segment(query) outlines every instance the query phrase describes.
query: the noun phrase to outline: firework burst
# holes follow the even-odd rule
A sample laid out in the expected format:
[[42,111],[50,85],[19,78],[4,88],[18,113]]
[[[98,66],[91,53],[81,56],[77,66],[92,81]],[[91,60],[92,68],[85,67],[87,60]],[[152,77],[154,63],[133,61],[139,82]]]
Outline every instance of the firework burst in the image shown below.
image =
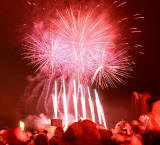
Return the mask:
[[115,86],[115,83],[124,83],[123,78],[128,77],[129,65],[129,60],[127,54],[124,50],[118,50],[114,42],[115,40],[115,36],[113,30],[113,26],[107,22],[106,16],[98,16],[93,10],[84,13],[81,9],[76,10],[68,9],[63,12],[57,11],[57,19],[51,19],[50,29],[45,30],[45,31],[42,35],[38,32],[35,36],[29,35],[27,47],[26,58],[30,59],[37,69],[47,74],[51,74],[52,77],[56,76],[60,76],[66,78],[73,79],[80,83],[87,84],[92,84],[95,82],[102,87]]
[[[37,112],[44,112],[57,119],[58,118],[64,119],[66,125],[68,125],[69,120],[77,120],[81,118],[90,118],[94,122],[103,123],[106,128],[105,119],[103,109],[99,99],[98,92],[92,88],[92,85],[100,86],[101,88],[114,87],[121,83],[125,85],[125,78],[130,77],[130,71],[132,71],[130,56],[128,54],[128,49],[130,45],[128,41],[128,32],[124,31],[124,27],[121,25],[125,24],[128,19],[127,17],[115,17],[114,19],[106,12],[99,10],[101,8],[100,3],[94,8],[88,4],[79,8],[75,7],[66,7],[62,10],[56,10],[52,16],[49,14],[45,20],[35,25],[33,33],[27,36],[24,48],[24,52],[25,58],[29,59],[38,73],[38,80],[31,82],[28,88],[31,92],[31,96],[27,100],[27,104],[33,103],[35,98]],[[111,8],[119,8],[126,5],[126,2],[113,1]],[[130,34],[140,33],[139,28],[134,27],[129,28]],[[137,14],[133,16],[141,20],[141,15]],[[142,46],[138,44],[134,44],[135,49]],[[70,119],[71,113],[74,118]],[[87,112],[90,108],[90,114]],[[35,88],[32,89],[32,84]]]

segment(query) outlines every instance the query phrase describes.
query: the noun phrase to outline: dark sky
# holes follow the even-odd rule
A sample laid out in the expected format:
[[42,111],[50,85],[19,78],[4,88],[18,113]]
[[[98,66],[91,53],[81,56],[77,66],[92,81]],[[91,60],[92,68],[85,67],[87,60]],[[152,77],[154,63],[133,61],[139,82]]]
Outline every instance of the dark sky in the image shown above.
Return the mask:
[[[25,0],[2,0],[0,6],[0,51],[1,59],[0,63],[1,67],[0,76],[0,120],[4,120],[6,119],[11,120],[15,117],[12,116],[20,117],[19,112],[16,108],[18,101],[24,90],[27,83],[25,78],[28,74],[32,74],[33,71],[30,66],[25,65],[27,62],[22,59],[20,48],[21,46],[19,39],[20,39],[23,33],[23,27],[21,30],[19,27],[24,21],[28,21],[26,17],[27,15],[26,4]],[[144,0],[130,0],[130,5],[132,6],[131,11],[136,12],[141,12],[141,14],[145,16],[143,23],[141,23],[143,32],[140,40],[144,47],[142,49],[145,55],[137,55],[135,60],[136,64],[132,77],[134,77],[126,82],[129,83],[125,86],[121,86],[116,89],[104,90],[107,92],[112,96],[116,95],[115,96],[115,100],[116,100],[127,95],[127,98],[134,91],[142,92],[146,91],[152,94],[152,96],[160,95],[159,91],[160,87],[159,83],[160,81],[160,50],[158,46],[159,41],[158,28],[159,24],[158,20],[159,18],[157,10],[155,9],[159,7],[154,2],[148,3]]]

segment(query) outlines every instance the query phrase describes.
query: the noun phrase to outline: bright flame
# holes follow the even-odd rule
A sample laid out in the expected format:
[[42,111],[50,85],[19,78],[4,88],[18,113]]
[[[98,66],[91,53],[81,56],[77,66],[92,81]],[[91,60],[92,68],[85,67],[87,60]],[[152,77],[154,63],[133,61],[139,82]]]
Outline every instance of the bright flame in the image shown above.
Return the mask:
[[24,130],[24,123],[25,122],[21,121],[20,120],[19,125],[22,131]]

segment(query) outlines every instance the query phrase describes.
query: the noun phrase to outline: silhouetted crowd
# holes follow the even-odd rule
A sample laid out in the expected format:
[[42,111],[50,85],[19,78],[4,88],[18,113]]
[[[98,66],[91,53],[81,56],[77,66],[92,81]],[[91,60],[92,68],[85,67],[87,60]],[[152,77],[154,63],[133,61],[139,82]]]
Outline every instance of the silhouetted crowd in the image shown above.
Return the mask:
[[130,123],[125,121],[121,121],[117,123],[114,129],[107,129],[102,126],[95,123],[89,120],[80,120],[69,125],[67,129],[64,129],[60,127],[50,126],[46,127],[46,129],[37,131],[27,131],[20,128],[8,129],[4,129],[0,131],[0,145],[56,145],[160,145],[160,101],[158,98],[156,101],[152,102],[151,109],[149,113],[145,115],[141,115],[138,120],[134,120]]

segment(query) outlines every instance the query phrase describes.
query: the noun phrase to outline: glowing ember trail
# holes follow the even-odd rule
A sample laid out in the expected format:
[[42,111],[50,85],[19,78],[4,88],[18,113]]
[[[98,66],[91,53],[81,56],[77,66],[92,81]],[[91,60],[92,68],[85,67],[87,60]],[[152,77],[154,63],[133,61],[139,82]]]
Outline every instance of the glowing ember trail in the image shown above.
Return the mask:
[[74,79],[74,90],[73,99],[74,105],[75,117],[75,121],[78,121],[78,115],[77,104],[77,100],[76,87],[76,83]]
[[86,119],[86,112],[85,99],[83,92],[83,88],[81,84],[81,99],[82,109],[83,119]]
[[90,90],[88,86],[88,92],[89,100],[90,112],[91,110],[92,121],[95,122],[95,118],[94,107],[91,97]]

